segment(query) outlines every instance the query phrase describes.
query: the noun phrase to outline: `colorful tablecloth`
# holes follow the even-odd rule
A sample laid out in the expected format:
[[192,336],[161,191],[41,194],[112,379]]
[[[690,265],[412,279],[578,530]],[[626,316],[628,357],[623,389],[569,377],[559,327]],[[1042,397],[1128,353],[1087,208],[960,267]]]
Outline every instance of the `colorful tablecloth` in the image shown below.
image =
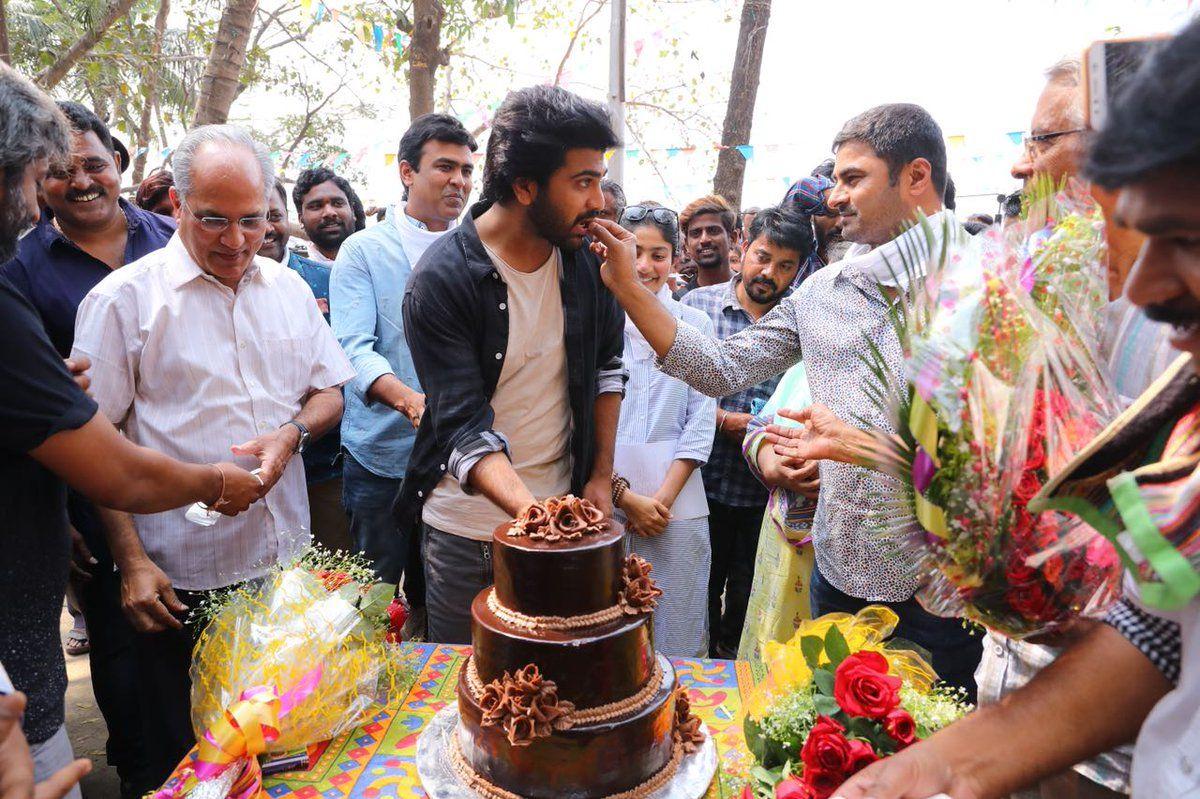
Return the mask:
[[[470,648],[431,644],[405,644],[404,653],[418,677],[396,713],[380,713],[368,723],[329,742],[307,771],[282,774],[265,779],[266,792],[274,799],[403,799],[426,796],[418,776],[415,761],[417,740],[424,727],[441,708],[454,701],[459,670],[470,652]],[[756,681],[748,663],[740,661],[673,659],[680,683],[688,688],[692,709],[703,719],[714,739],[719,760],[719,773],[707,795],[708,799],[735,796],[745,782],[751,762],[742,731],[742,707],[744,692]]]

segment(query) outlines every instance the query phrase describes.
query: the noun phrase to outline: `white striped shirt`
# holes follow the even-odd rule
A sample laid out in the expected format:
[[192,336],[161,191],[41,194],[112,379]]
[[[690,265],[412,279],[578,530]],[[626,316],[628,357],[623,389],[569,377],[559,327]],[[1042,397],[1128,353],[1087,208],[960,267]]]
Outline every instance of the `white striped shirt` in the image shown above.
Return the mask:
[[[73,354],[91,358],[91,392],[103,413],[135,442],[188,462],[234,461],[247,468],[257,468],[257,458],[231,456],[230,447],[272,431],[296,415],[309,392],[344,384],[355,373],[312,299],[312,292],[296,273],[269,259],[256,256],[235,293],[199,268],[176,233],[166,247],[116,271],[94,287],[79,306]],[[268,496],[237,517],[224,517],[207,529],[185,520],[186,508],[135,517],[135,526],[149,556],[181,590],[210,590],[262,575],[273,563],[290,558],[310,542],[308,505],[302,459],[294,456]]]

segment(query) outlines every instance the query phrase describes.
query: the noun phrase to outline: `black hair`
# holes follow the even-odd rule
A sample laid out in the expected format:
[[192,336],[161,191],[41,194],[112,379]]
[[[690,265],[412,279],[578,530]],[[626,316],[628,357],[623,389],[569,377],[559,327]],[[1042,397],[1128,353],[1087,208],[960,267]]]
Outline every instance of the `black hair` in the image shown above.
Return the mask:
[[620,144],[605,106],[584,99],[559,87],[535,86],[511,92],[495,114],[485,160],[482,199],[491,203],[514,198],[513,183],[520,178],[532,179],[540,186],[544,186],[552,173],[562,166],[568,150],[578,148],[605,151]]
[[274,186],[276,191],[280,196],[286,212],[288,206],[287,203],[287,197],[286,190],[281,180],[277,179],[274,182]]
[[776,206],[761,210],[756,214],[749,227],[747,241],[752,242],[764,235],[775,246],[798,251],[801,266],[810,257],[815,247],[815,238],[810,218],[792,207]]
[[[622,214],[618,216],[618,220],[621,225],[632,232],[641,227],[650,226],[656,228],[671,247],[672,258],[677,254],[679,247],[679,232],[678,215],[674,217],[675,223],[664,223],[654,218],[653,213],[648,213],[636,222],[623,218],[624,208]],[[634,204],[643,208],[654,209],[667,207],[656,201],[649,200]]]
[[990,226],[979,220],[975,219],[969,219],[963,223],[963,227],[969,235],[974,236],[985,230]]
[[1115,189],[1141,180],[1157,170],[1182,162],[1200,163],[1200,18],[1196,18],[1174,37],[1158,46],[1119,93],[1103,128],[1092,141],[1084,171],[1087,177],[1106,188]]
[[[398,150],[398,159],[409,163],[414,171],[419,171],[420,161],[424,145],[430,141],[438,141],[458,145],[466,145],[473,154],[478,148],[477,141],[458,119],[450,115],[438,113],[429,113],[417,117],[401,137]],[[404,186],[403,198],[408,199],[408,187]]]
[[946,209],[952,211],[956,209],[956,186],[951,176],[947,173],[945,188],[943,194],[943,204]]
[[306,196],[312,188],[326,182],[333,182],[346,196],[352,209],[355,220],[355,231],[363,230],[366,226],[365,210],[361,201],[347,180],[327,168],[319,167],[302,171],[297,178],[292,194],[293,202],[298,213],[303,207],[303,203]]
[[[4,185],[7,191],[21,183],[30,164],[44,157],[56,163],[69,155],[70,145],[68,125],[61,111],[48,96],[43,93],[26,78],[0,62],[0,169],[4,174]],[[7,246],[8,242],[0,241],[0,248]]]
[[816,177],[824,177],[832,181],[835,164],[834,159],[828,158],[815,167],[811,172],[809,176]]
[[112,136],[106,124],[91,110],[79,103],[71,101],[58,101],[57,105],[67,118],[73,130],[82,133],[93,132],[105,148],[112,153],[116,151]]
[[947,160],[945,143],[941,129],[928,112],[917,104],[897,103],[877,106],[862,113],[848,121],[834,139],[833,148],[835,152],[846,143],[856,141],[866,144],[888,165],[891,184],[895,185],[903,167],[918,158],[925,158],[931,165],[931,179],[935,190],[940,194],[944,193],[947,180]]

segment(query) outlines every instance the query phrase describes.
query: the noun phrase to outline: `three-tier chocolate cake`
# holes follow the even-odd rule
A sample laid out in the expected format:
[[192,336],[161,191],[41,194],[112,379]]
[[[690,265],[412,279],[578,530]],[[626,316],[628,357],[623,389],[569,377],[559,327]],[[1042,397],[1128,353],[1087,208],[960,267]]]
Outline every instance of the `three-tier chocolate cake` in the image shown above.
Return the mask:
[[661,592],[653,583],[647,561],[623,554],[622,536],[591,503],[568,495],[533,505],[518,519],[495,530],[493,550],[494,584],[477,595],[472,606],[473,655],[462,668],[457,692],[461,725],[450,750],[456,771],[474,790],[493,799],[552,799],[645,796],[669,782],[683,757],[696,750],[704,739],[668,660],[653,651],[652,613]]

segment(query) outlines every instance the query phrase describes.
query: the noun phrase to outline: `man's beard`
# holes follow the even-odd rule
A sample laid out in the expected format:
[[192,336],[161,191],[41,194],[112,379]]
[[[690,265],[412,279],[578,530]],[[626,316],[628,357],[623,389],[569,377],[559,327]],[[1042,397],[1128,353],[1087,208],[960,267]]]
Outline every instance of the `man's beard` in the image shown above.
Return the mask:
[[585,224],[599,216],[599,211],[588,212],[568,222],[563,222],[549,202],[544,193],[539,193],[529,208],[529,218],[536,232],[553,245],[569,252],[577,250],[584,244],[582,238],[576,238],[571,233],[572,228],[581,223]]
[[317,228],[310,232],[310,236],[313,243],[324,250],[334,251],[338,250],[343,242],[351,235],[352,231],[347,225],[340,225],[335,229],[331,228],[322,230],[323,229]]
[[767,305],[777,302],[787,290],[787,285],[779,289],[772,281],[757,275],[755,278],[745,284],[746,293],[754,302],[760,305]]
[[9,199],[16,202],[7,202],[0,206],[0,263],[6,262],[13,258],[16,252],[20,237],[32,225],[34,216],[24,205],[20,199],[20,195],[15,186],[9,188],[6,192]]

